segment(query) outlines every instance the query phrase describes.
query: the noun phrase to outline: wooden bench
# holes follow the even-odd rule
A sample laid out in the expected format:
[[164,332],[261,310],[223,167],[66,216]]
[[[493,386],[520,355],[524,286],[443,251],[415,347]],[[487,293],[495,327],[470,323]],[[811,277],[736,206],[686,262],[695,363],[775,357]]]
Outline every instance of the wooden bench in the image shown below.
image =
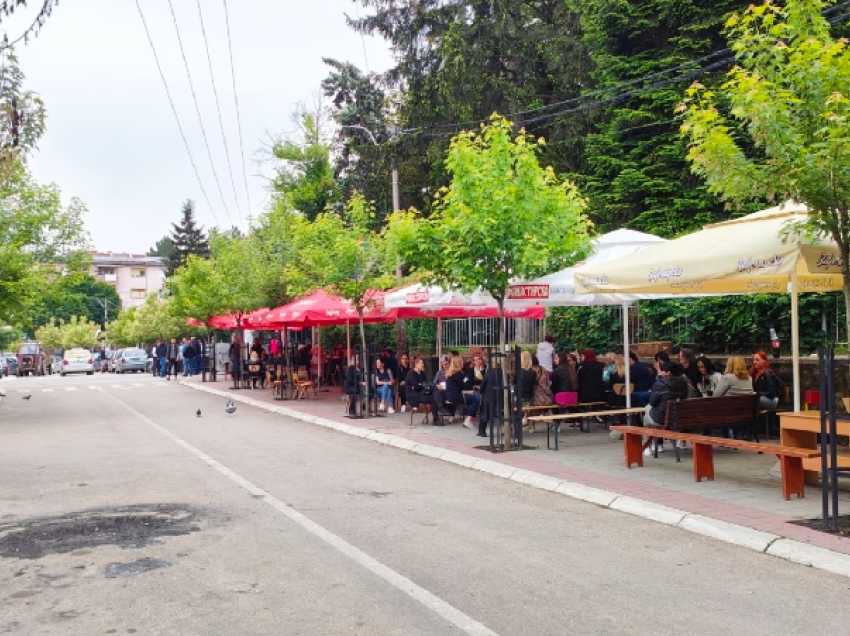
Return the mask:
[[[603,417],[621,415],[639,415],[644,413],[644,408],[640,407],[634,407],[625,409],[616,409],[604,411],[568,413],[561,413],[550,415],[528,417],[529,421],[545,423],[547,426],[547,449],[551,449],[550,442],[550,432],[554,429],[555,451],[559,450],[559,432],[560,426],[563,422],[573,420],[581,420],[593,416]],[[584,428],[581,429],[586,432]]]
[[671,400],[667,402],[664,428],[674,431],[683,432],[715,428],[748,428],[754,440],[759,441],[757,427],[759,406],[757,394],[745,395]]
[[[806,496],[802,460],[820,456],[819,452],[806,449],[794,448],[770,444],[684,433],[669,430],[628,426],[612,426],[611,429],[624,434],[624,454],[626,466],[631,469],[633,465],[643,466],[643,437],[691,442],[693,449],[693,464],[695,481],[700,482],[705,478],[712,482],[715,476],[712,447],[716,446],[775,455],[780,459],[781,477],[783,496],[788,501],[793,493],[799,498]],[[677,448],[677,462],[681,460]]]

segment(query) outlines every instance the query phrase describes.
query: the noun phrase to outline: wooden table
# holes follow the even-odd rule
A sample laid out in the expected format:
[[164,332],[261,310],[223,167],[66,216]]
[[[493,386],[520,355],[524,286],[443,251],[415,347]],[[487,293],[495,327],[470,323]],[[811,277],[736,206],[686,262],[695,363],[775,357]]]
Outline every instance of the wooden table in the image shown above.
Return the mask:
[[[819,446],[820,424],[820,411],[805,411],[803,412],[780,412],[780,443],[784,446],[817,450]],[[820,458],[803,459],[804,479],[806,484],[818,485],[822,464]],[[838,435],[846,436],[850,434],[850,422],[837,419],[836,424]],[[839,448],[838,463],[840,468],[850,468],[850,454]],[[830,459],[827,452],[828,466]]]
[[[623,415],[642,415],[645,411],[644,407],[632,407],[634,408],[614,409],[603,411],[576,412],[570,413],[562,413],[544,416],[529,416],[528,420],[532,422],[541,422],[547,424],[547,448],[551,449],[549,437],[550,437],[550,431],[554,430],[555,451],[559,450],[559,431],[561,423],[570,420],[583,420],[590,417],[603,417]],[[587,432],[583,427],[582,432]]]

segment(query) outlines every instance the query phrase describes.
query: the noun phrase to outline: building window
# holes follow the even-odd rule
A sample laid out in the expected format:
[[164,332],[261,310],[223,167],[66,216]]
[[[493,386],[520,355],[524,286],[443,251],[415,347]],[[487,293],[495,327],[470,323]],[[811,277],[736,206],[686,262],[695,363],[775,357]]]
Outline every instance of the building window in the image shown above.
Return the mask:
[[142,289],[131,289],[131,299],[137,300],[140,299],[145,299],[147,294],[146,290]]
[[131,273],[132,277],[135,278],[142,278],[146,276],[146,272],[145,268],[132,268]]
[[99,266],[97,270],[97,274],[100,275],[115,275],[116,272],[114,267],[107,267]]

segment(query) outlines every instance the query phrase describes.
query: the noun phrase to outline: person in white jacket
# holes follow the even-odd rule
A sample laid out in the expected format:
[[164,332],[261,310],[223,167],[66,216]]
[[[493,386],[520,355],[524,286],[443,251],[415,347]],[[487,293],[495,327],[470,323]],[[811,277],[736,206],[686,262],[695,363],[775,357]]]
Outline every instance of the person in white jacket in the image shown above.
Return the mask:
[[554,362],[554,336],[546,334],[544,341],[538,344],[536,355],[540,366],[544,369],[551,375],[554,369],[553,360]]

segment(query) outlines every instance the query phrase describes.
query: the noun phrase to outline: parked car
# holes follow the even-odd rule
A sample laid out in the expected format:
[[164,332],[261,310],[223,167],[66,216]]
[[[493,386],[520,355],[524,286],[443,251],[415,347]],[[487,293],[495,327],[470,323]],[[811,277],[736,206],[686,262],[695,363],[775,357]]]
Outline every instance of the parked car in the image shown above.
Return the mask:
[[91,376],[94,372],[94,368],[92,354],[90,351],[80,348],[76,348],[65,351],[62,362],[60,373],[61,377],[71,373],[85,373]]
[[17,357],[13,355],[7,355],[3,358],[6,362],[8,370],[8,375],[18,375],[18,364]]
[[117,349],[112,352],[112,356],[109,360],[109,366],[108,371],[111,373],[115,373],[117,369],[116,368],[116,363],[121,353],[122,349]]
[[122,374],[128,372],[146,372],[147,353],[143,349],[137,348],[128,348],[122,350],[116,354],[116,359],[115,364],[117,373]]
[[100,367],[95,369],[103,373],[110,371],[110,365],[114,355],[114,351],[105,351],[103,357],[100,362]]

